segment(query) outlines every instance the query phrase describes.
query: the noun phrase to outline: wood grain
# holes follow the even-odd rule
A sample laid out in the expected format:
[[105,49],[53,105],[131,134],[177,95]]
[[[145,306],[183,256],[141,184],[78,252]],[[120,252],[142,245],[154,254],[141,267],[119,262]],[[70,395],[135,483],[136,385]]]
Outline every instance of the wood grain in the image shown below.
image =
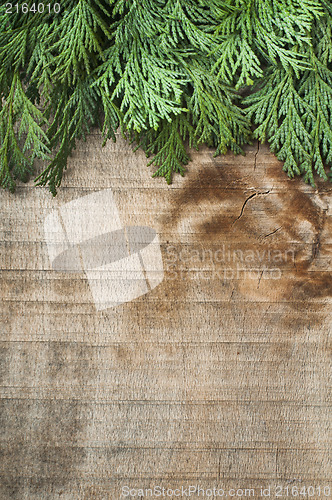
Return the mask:
[[[0,245],[1,295],[0,338],[0,499],[99,499],[120,499],[123,486],[146,489],[158,485],[173,489],[198,484],[203,488],[254,488],[256,499],[267,486],[331,486],[330,450],[331,440],[331,278],[332,230],[331,185],[319,183],[316,190],[283,174],[280,164],[265,146],[254,145],[246,150],[246,156],[213,158],[213,152],[206,148],[194,153],[185,178],[176,177],[170,187],[161,179],[153,179],[142,151],[135,152],[121,138],[101,149],[98,133],[78,145],[55,201],[45,189],[35,189],[32,182],[18,187],[16,195],[1,192]],[[164,282],[145,296],[105,312],[96,312],[85,275],[54,272],[49,261],[43,229],[44,218],[55,208],[82,195],[112,187],[123,225],[146,225],[155,228],[160,238],[165,270]]]

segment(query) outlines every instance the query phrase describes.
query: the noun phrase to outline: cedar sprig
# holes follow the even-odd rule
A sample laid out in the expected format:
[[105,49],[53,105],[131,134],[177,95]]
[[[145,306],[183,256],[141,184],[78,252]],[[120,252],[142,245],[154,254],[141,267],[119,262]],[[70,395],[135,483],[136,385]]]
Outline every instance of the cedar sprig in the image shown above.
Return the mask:
[[316,174],[326,180],[332,163],[332,8],[328,0],[61,0],[61,14],[34,12],[34,1],[27,1],[28,13],[6,13],[6,4],[0,5],[0,185],[13,191],[16,179],[26,181],[33,170],[34,159],[45,164],[35,182],[40,186],[48,185],[51,192],[55,195],[63,177],[70,156],[78,140],[87,139],[92,127],[100,127],[104,145],[108,139],[115,140],[118,129],[151,157],[149,164],[155,166],[155,176],[164,176],[170,183],[175,172],[183,175],[190,160],[188,146],[197,147],[204,144],[215,148],[215,154],[223,154],[229,149],[237,154],[242,152],[242,146],[255,138],[269,143],[272,151],[284,162],[284,169],[291,178],[298,174],[314,186]]

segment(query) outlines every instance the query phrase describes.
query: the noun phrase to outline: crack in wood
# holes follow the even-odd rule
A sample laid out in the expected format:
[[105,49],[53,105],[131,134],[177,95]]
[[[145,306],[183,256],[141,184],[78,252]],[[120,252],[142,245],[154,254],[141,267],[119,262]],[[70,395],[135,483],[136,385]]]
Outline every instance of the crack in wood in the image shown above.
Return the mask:
[[264,272],[264,270],[262,270],[258,281],[257,289],[259,289],[261,280]]
[[320,251],[321,245],[321,236],[323,232],[326,220],[327,210],[329,209],[323,209],[321,213],[319,219],[319,223],[316,234],[314,240],[312,244],[312,248],[310,260],[310,265],[318,256]]
[[282,226],[280,226],[280,227],[269,233],[262,238],[264,239],[276,233],[281,229],[282,229]]
[[236,218],[232,224],[233,225],[243,216],[244,210],[248,202],[252,199],[257,196],[264,195],[266,195],[270,193],[270,190],[267,191],[258,193],[256,192],[251,195],[245,200],[241,209],[240,215]]
[[257,157],[259,153],[260,147],[260,141],[258,141],[257,144],[257,150],[255,154],[254,161],[254,170],[256,170],[257,162]]

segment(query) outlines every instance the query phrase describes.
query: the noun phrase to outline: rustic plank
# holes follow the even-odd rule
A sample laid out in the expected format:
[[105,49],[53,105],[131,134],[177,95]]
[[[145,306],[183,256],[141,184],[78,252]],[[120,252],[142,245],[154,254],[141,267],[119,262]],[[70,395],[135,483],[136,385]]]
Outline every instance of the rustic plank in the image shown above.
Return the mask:
[[[0,226],[0,409],[0,499],[119,499],[124,486],[147,489],[159,485],[173,489],[198,484],[203,488],[253,488],[256,498],[262,497],[261,488],[280,486],[282,499],[290,487],[314,486],[314,498],[322,498],[317,488],[330,486],[331,363],[330,348],[332,290],[331,267],[332,223],[331,186],[318,181],[316,190],[297,180],[289,180],[265,145],[246,147],[246,156],[213,158],[213,152],[205,147],[191,153],[193,160],[184,179],[176,175],[170,187],[161,179],[152,179],[144,153],[132,149],[121,137],[101,149],[99,135],[94,132],[86,143],[80,143],[70,162],[61,190],[55,200],[43,189],[35,189],[32,182],[19,187],[15,196],[2,192]],[[101,313],[96,311],[85,274],[70,274],[53,271],[48,257],[43,226],[45,217],[56,207],[90,193],[112,187],[123,225],[146,225],[155,228],[160,238],[165,271],[164,282],[145,296]]]

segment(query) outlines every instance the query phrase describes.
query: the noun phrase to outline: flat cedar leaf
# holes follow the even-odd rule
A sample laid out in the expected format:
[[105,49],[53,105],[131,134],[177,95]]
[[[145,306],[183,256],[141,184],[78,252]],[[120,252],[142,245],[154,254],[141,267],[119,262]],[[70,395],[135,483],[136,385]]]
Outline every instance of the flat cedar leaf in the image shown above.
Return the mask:
[[313,185],[317,176],[327,179],[332,160],[332,6],[327,0],[61,0],[59,13],[50,12],[47,5],[40,13],[32,0],[16,6],[3,3],[0,10],[0,186],[14,191],[16,179],[27,181],[36,158],[44,163],[35,183],[46,187],[55,195],[63,177],[71,153],[79,140],[86,140],[93,127],[99,127],[104,145],[108,139],[116,140],[118,132],[144,149],[155,168],[154,176],[164,176],[170,183],[175,172],[183,175],[190,159],[188,149],[203,144],[213,148],[216,155],[231,151],[241,154],[243,145],[251,142],[253,137],[269,143],[271,149],[284,164],[283,168],[291,178],[298,174]]
[[267,139],[273,152],[275,152],[278,159],[284,162],[284,169],[290,177],[297,175],[304,174],[305,180],[314,185],[312,165],[312,143],[309,131],[305,128],[305,114],[307,110],[306,104],[296,88],[296,77],[282,68],[271,73],[265,80],[260,91],[244,100],[247,105],[247,114],[258,126],[255,131],[255,136],[263,141]]
[[190,158],[186,150],[186,145],[185,143],[188,139],[190,146],[198,147],[194,129],[191,124],[188,115],[184,113],[175,118],[172,124],[166,121],[162,124],[158,130],[151,130],[141,136],[139,145],[143,148],[148,156],[154,154],[153,159],[149,162],[148,166],[153,164],[158,168],[153,175],[154,177],[161,176],[165,177],[168,184],[170,184],[174,173],[179,173],[183,176],[185,171],[184,166],[189,162]]
[[[18,72],[13,72],[9,94],[0,112],[0,136],[1,140],[0,155],[0,182],[3,188],[9,188],[12,192],[15,188],[15,183],[14,179],[27,180],[29,175],[32,171],[32,164],[35,157],[44,160],[49,159],[50,152],[48,139],[42,127],[45,122],[42,114],[27,97],[23,89],[21,81]],[[20,144],[20,140],[24,138],[23,148]]]
[[320,176],[327,180],[327,176],[325,170],[325,165],[332,165],[332,72],[313,55],[314,60],[315,70],[303,76],[300,92],[303,96],[305,102],[307,106],[307,110],[304,116],[306,129],[310,131],[313,153],[313,160],[314,168]]

